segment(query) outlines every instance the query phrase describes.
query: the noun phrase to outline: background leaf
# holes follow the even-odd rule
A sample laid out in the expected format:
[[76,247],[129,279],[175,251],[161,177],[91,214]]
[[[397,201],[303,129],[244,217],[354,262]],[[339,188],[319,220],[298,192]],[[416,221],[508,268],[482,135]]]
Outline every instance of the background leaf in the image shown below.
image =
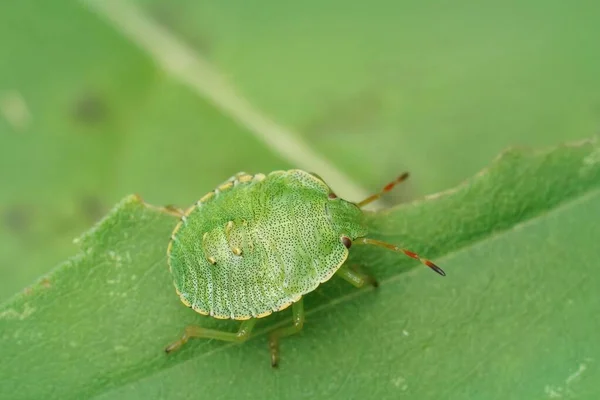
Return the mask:
[[372,188],[389,179],[390,172],[409,168],[418,178],[411,189],[417,194],[432,193],[454,186],[484,167],[498,152],[511,145],[551,145],[588,136],[599,129],[600,79],[597,73],[600,67],[595,38],[600,35],[600,4],[590,1],[567,3],[559,1],[475,1],[469,0],[424,2],[416,0],[390,1],[309,0],[294,4],[273,0],[244,1],[134,0],[160,25],[177,34],[179,38],[216,66],[260,108],[283,124],[292,127],[317,149]]
[[[286,127],[368,190],[374,190],[402,170],[409,169],[415,178],[385,201],[394,202],[452,187],[485,166],[490,158],[511,144],[548,145],[590,136],[599,130],[600,59],[597,55],[600,9],[597,2],[528,1],[473,1],[433,2],[376,0],[368,2],[309,0],[294,4],[270,0],[248,1],[119,0],[45,2],[22,0],[0,3],[0,291],[0,299],[5,300],[77,250],[71,241],[127,194],[136,192],[152,203],[189,205],[217,182],[241,170],[264,172],[297,166],[269,148],[236,120],[173,75],[161,70],[155,56],[145,51],[92,4],[136,4],[153,26],[169,33],[214,67],[264,115]],[[172,48],[159,48],[160,54],[171,54]],[[346,183],[328,179],[334,186]]]
[[100,224],[80,239],[81,252],[36,285],[0,307],[2,398],[187,398],[193,396],[212,398],[396,398],[402,395],[418,398],[522,398],[564,396],[591,398],[600,394],[597,378],[600,349],[595,336],[600,324],[594,316],[600,311],[596,257],[600,228],[593,217],[600,212],[600,148],[595,141],[544,152],[510,150],[487,170],[455,190],[369,216],[374,236],[400,242],[435,259],[449,274],[442,279],[421,266],[410,273],[401,273],[416,266],[411,260],[376,249],[353,248],[351,261],[365,266],[381,280],[381,289],[357,291],[335,278],[307,297],[308,318],[304,333],[283,341],[281,370],[270,369],[265,334],[276,325],[291,323],[287,312],[262,321],[255,338],[242,346],[198,339],[167,358],[162,349],[190,323],[234,329],[235,323],[202,317],[181,305],[171,286],[164,255],[167,240],[174,223],[173,218],[144,207],[134,195],[123,200]]

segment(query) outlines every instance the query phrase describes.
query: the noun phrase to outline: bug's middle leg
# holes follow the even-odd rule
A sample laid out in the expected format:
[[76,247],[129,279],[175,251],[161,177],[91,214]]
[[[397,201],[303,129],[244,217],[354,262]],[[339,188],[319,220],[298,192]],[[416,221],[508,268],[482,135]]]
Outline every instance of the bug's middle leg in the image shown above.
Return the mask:
[[269,338],[269,345],[271,353],[271,363],[272,367],[277,367],[279,362],[279,339],[283,337],[289,336],[299,332],[303,326],[305,317],[303,305],[303,300],[302,298],[292,305],[293,319],[293,325],[281,328],[278,329],[272,332]]
[[352,269],[346,266],[342,266],[336,273],[337,275],[353,285],[359,289],[367,284],[369,284],[376,288],[380,285],[374,277]]
[[184,333],[180,339],[174,342],[165,348],[165,352],[169,353],[178,349],[187,342],[190,338],[201,338],[214,339],[232,342],[245,342],[250,336],[251,332],[258,320],[254,318],[242,322],[238,331],[235,333],[211,329],[207,329],[199,326],[189,326],[185,329]]

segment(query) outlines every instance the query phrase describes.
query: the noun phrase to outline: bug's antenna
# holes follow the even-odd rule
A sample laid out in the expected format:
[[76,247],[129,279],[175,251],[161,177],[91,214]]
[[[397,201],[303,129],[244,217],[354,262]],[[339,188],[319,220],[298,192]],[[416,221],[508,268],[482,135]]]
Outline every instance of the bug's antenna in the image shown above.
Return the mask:
[[372,195],[358,203],[357,202],[358,207],[362,207],[376,200],[386,193],[390,191],[398,184],[404,181],[409,177],[409,173],[405,172],[393,181],[389,183],[378,193]]
[[386,248],[393,251],[403,253],[407,256],[420,261],[422,263],[436,272],[442,276],[446,276],[445,272],[431,261],[427,259],[423,258],[417,254],[408,250],[401,248],[392,244],[377,240],[365,238],[358,238],[353,241],[354,243],[359,244],[364,244],[373,245]]

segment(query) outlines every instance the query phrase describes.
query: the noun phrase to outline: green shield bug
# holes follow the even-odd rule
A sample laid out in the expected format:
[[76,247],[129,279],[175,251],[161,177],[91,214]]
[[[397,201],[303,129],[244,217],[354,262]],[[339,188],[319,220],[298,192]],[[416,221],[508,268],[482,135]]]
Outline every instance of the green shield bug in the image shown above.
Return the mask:
[[318,175],[297,169],[252,175],[239,173],[207,194],[185,212],[172,208],[162,209],[180,217],[167,248],[167,259],[177,293],[184,304],[199,313],[220,319],[243,320],[237,333],[188,326],[180,339],[165,348],[167,353],[177,350],[191,338],[208,338],[241,343],[248,339],[257,320],[292,306],[293,325],[272,331],[269,340],[272,367],[278,365],[278,343],[280,338],[299,332],[304,323],[303,297],[335,274],[357,287],[367,284],[377,285],[376,279],[344,266],[351,245],[374,245],[404,254],[419,261],[441,275],[446,274],[433,263],[415,253],[397,246],[369,238],[361,208],[375,200],[408,177],[404,174],[384,187],[382,191],[356,203],[339,198]]

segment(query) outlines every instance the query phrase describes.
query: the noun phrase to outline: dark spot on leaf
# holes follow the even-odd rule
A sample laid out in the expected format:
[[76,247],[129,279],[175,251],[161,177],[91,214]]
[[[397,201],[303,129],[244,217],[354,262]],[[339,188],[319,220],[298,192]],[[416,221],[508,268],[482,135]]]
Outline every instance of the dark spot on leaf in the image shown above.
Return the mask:
[[78,97],[75,101],[71,112],[74,119],[80,122],[91,125],[99,123],[107,119],[108,111],[108,107],[104,98],[102,98],[99,94],[91,92],[86,92]]
[[4,211],[2,218],[3,225],[7,227],[11,231],[18,233],[22,233],[26,231],[29,227],[31,222],[30,217],[30,209],[24,205],[16,205],[11,207]]
[[81,210],[87,219],[94,222],[101,218],[105,213],[107,211],[98,197],[90,195],[83,197],[80,201],[80,206]]
[[[213,40],[211,40],[206,32],[200,30],[205,29],[210,20],[199,21],[197,12],[190,13],[189,7],[183,3],[179,3],[161,0],[150,3],[146,8],[151,17],[159,24],[178,35],[178,38],[199,52],[204,57],[211,53]],[[198,5],[194,5],[194,11],[198,11]]]
[[149,15],[157,22],[164,27],[171,28],[175,26],[181,22],[181,6],[176,5],[171,2],[162,0],[158,0],[149,3],[146,7]]

